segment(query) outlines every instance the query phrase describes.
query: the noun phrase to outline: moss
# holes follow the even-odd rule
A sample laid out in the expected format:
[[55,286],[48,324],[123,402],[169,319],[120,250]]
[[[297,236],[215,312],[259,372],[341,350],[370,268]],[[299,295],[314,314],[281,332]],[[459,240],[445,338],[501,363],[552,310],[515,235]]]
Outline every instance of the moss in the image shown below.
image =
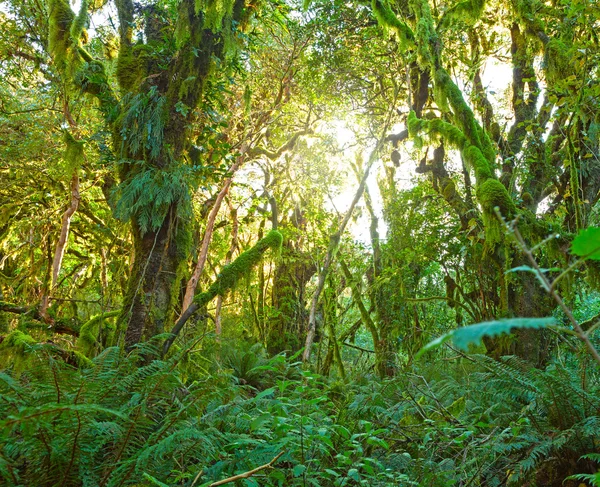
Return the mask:
[[195,296],[194,302],[201,308],[218,295],[223,295],[228,291],[235,288],[240,279],[247,275],[249,271],[261,261],[263,254],[270,249],[280,252],[283,240],[282,234],[275,230],[271,230],[263,239],[259,240],[255,246],[239,255],[237,259],[228,265],[224,266],[214,283],[210,286],[208,290]]
[[229,23],[232,17],[235,0],[195,0],[195,10],[197,15],[201,10],[205,15],[205,21],[204,26],[216,33],[221,31],[224,23]]
[[440,68],[435,71],[435,82],[442,91],[447,99],[453,111],[456,123],[463,132],[470,144],[482,148],[481,140],[479,136],[480,130],[473,112],[464,99],[462,92],[449,76],[445,69]]
[[72,354],[73,361],[75,365],[79,368],[90,368],[94,366],[94,363],[87,357],[83,354],[77,351],[73,351]]
[[456,187],[454,182],[453,181],[449,181],[444,187],[442,191],[444,198],[448,201],[454,198],[456,194]]
[[407,119],[407,127],[409,132],[409,136],[413,139],[417,138],[422,134],[427,135],[430,140],[442,140],[449,145],[461,151],[462,151],[467,143],[467,140],[461,130],[454,125],[440,119],[426,120],[417,118],[415,112],[411,111]]
[[70,27],[70,32],[71,42],[75,45],[79,45],[82,36],[87,36],[87,32],[85,32],[85,28],[88,20],[88,0],[82,0],[81,3],[79,12],[77,16],[73,20]]
[[441,43],[437,33],[431,13],[431,9],[428,1],[422,1],[417,4],[414,9],[418,19],[416,29],[417,61],[422,70],[434,69],[435,65],[435,60],[439,59],[439,51],[441,47]]
[[[77,341],[77,345],[83,352],[86,356],[90,356],[94,351],[98,343],[98,334],[99,336],[101,326],[106,319],[118,316],[121,312],[120,310],[100,314],[93,317],[81,326],[79,332],[79,337]],[[114,327],[110,326],[110,331],[114,332]]]
[[467,143],[467,139],[461,130],[454,125],[439,119],[433,119],[427,124],[431,132],[432,132],[438,135],[448,144],[457,149],[462,151]]
[[482,145],[482,150],[481,148],[482,153],[487,160],[493,165],[496,160],[496,155],[497,157],[496,151],[492,142],[488,134],[483,127],[479,126],[479,135]]
[[468,26],[472,26],[478,21],[482,14],[487,0],[466,0],[456,4],[445,12],[440,22],[438,31],[446,29],[454,24],[459,23],[465,24]]
[[139,86],[141,79],[147,76],[148,56],[149,58],[148,46],[140,45],[134,46],[121,46],[116,65],[116,72],[120,87],[127,92],[131,91]]
[[388,0],[372,0],[372,8],[374,15],[381,26],[394,32],[397,37],[401,51],[404,51],[408,48],[413,46],[414,44],[415,37],[411,29],[404,22],[400,21],[391,9],[387,1]]
[[66,146],[64,156],[64,162],[65,160],[67,174],[71,174],[81,166],[84,158],[84,142],[76,140],[70,133],[69,131],[65,130],[64,133],[64,138]]
[[492,171],[488,161],[477,147],[471,145],[464,150],[463,157],[468,168],[473,170],[478,184],[480,184],[493,177]]
[[544,4],[538,0],[516,0],[512,2],[516,14],[521,23],[525,25],[527,34],[533,39],[538,39],[545,43],[548,39],[545,33],[545,26],[543,18],[540,14],[546,8]]
[[26,347],[30,347],[36,344],[36,340],[29,335],[19,330],[15,330],[6,336],[0,345],[0,349],[8,349],[10,348],[18,350],[22,352],[24,351]]
[[48,39],[48,48],[59,71],[63,72],[67,69],[69,53],[71,49],[71,43],[70,30],[75,16],[67,0],[49,0]]
[[508,192],[501,182],[496,179],[488,179],[477,186],[477,197],[482,209],[482,214],[484,225],[486,240],[486,246],[490,248],[503,241],[504,235],[504,229],[494,210],[497,208],[505,219],[512,219],[516,213],[516,207]]
[[407,118],[407,127],[409,134],[411,138],[418,136],[426,122],[426,121],[418,118],[414,110],[411,110]]
[[546,79],[549,87],[553,87],[557,83],[575,73],[572,62],[572,57],[566,44],[560,40],[554,39],[548,42],[545,49],[545,55],[544,60]]

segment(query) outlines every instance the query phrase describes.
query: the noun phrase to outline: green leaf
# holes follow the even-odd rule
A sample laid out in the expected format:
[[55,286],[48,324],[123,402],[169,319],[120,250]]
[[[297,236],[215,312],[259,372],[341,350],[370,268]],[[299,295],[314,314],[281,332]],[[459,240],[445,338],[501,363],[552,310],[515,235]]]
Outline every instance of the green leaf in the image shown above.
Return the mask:
[[453,335],[453,332],[449,332],[435,339],[424,346],[418,351],[415,357],[417,359],[425,353],[431,350],[437,349],[438,348],[448,341],[452,339]]
[[360,481],[360,476],[358,470],[355,468],[353,468],[348,471],[348,477],[356,481]]
[[551,317],[546,318],[518,318],[494,321],[484,322],[477,324],[456,329],[434,340],[426,345],[417,353],[416,358],[420,357],[424,353],[439,347],[448,341],[451,340],[456,347],[466,351],[471,344],[480,344],[484,336],[492,337],[497,336],[507,333],[516,328],[521,329],[525,328],[538,329],[544,328],[556,324],[556,320]]
[[578,256],[594,260],[600,260],[600,227],[589,227],[579,232],[579,233],[572,242],[571,253]]
[[154,485],[161,487],[168,487],[170,486],[160,481],[154,477],[144,472],[143,475],[143,476],[145,479],[150,481]]
[[302,464],[301,464],[294,466],[294,467],[292,472],[294,477],[298,477],[302,475],[305,471],[306,470],[306,466]]

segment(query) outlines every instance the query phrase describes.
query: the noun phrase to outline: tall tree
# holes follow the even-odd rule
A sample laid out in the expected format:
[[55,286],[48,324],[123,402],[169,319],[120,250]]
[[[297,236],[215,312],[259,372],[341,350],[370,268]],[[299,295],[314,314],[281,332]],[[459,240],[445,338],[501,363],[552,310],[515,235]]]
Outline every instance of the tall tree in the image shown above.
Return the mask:
[[190,216],[190,195],[199,172],[189,163],[192,145],[190,124],[194,119],[196,109],[210,93],[216,79],[235,56],[237,39],[259,4],[247,4],[244,0],[159,2],[139,5],[130,0],[116,0],[115,5],[118,15],[118,47],[114,63],[118,88],[114,87],[108,75],[108,61],[96,59],[85,47],[85,29],[92,6],[85,0],[76,15],[65,0],[48,0],[49,22],[48,48],[63,82],[74,92],[82,91],[96,98],[112,140],[112,152],[118,175],[114,206],[117,216],[131,221],[135,258],[129,278],[120,321],[125,331],[125,344],[131,346],[162,332],[172,319],[183,267],[189,252],[190,228],[185,222]]

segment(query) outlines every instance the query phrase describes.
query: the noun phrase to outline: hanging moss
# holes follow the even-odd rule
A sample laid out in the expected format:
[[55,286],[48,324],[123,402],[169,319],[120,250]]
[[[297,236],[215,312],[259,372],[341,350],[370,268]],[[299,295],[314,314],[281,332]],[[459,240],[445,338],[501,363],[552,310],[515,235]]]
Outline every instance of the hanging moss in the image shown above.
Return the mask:
[[232,17],[235,0],[195,0],[195,5],[196,15],[200,12],[204,12],[205,18],[204,26],[216,33],[221,31],[224,24],[229,23]]
[[68,130],[64,130],[64,138],[66,146],[64,155],[64,159],[66,167],[66,173],[70,175],[82,165],[84,158],[84,141],[80,141],[75,139]]
[[417,118],[415,112],[411,111],[407,119],[407,127],[411,138],[414,139],[420,136],[423,132],[432,140],[442,140],[449,145],[461,151],[462,151],[467,143],[467,140],[461,130],[454,125],[440,119],[426,120]]
[[48,7],[49,7],[48,32],[48,48],[59,71],[63,72],[67,69],[69,53],[71,49],[71,41],[70,30],[75,16],[67,0],[49,0]]
[[394,32],[397,37],[401,51],[404,51],[408,48],[414,46],[415,37],[411,29],[404,22],[400,21],[391,9],[387,1],[388,0],[372,0],[372,9],[375,16],[381,26]]
[[467,139],[461,130],[454,125],[446,122],[440,119],[434,119],[429,121],[427,125],[431,131],[437,134],[446,142],[451,146],[462,151],[467,143]]
[[208,290],[195,296],[194,301],[200,309],[207,304],[218,295],[223,295],[228,291],[235,288],[239,280],[248,274],[250,270],[260,262],[264,253],[270,249],[280,252],[283,240],[282,234],[275,230],[271,230],[263,239],[259,240],[255,246],[239,255],[237,259],[227,266],[224,266],[216,280],[209,288]]
[[496,179],[488,179],[477,186],[477,197],[482,209],[482,214],[484,225],[486,240],[486,247],[491,248],[504,240],[504,229],[495,212],[496,207],[505,219],[512,219],[516,214],[516,207],[508,192],[501,182]]
[[434,69],[436,64],[435,60],[439,59],[439,51],[441,47],[441,42],[438,36],[431,13],[431,9],[428,1],[421,1],[415,9],[418,19],[416,29],[417,61],[422,70]]
[[552,87],[562,80],[573,74],[574,72],[572,61],[572,57],[566,44],[560,40],[554,39],[548,42],[546,46],[544,60],[546,79],[549,87]]
[[[88,0],[82,0],[81,3],[79,12],[72,22],[70,28],[70,33],[71,41],[75,46],[79,45],[81,39],[84,34],[84,29],[87,25],[88,17]],[[87,32],[85,34],[87,37]]]
[[462,92],[449,76],[445,69],[440,68],[435,71],[435,81],[446,97],[453,111],[456,122],[459,126],[470,143],[478,147],[482,147],[481,141],[479,135],[479,127],[473,112],[464,99]]
[[442,19],[439,24],[438,30],[443,30],[457,23],[461,23],[470,26],[474,25],[480,18],[486,5],[486,0],[466,0],[459,3],[448,9],[443,15]]

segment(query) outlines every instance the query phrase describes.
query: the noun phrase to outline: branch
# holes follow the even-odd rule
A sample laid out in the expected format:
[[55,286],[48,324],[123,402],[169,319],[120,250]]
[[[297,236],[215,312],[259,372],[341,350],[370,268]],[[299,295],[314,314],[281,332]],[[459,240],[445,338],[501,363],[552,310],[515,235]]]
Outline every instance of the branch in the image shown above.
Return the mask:
[[233,176],[244,160],[243,152],[230,169],[231,176],[225,180],[222,188],[218,194],[215,201],[208,218],[206,227],[200,249],[199,258],[193,273],[187,284],[185,294],[182,305],[182,309],[186,310],[192,303],[198,282],[204,270],[207,258],[209,246],[212,239],[216,218],[221,206],[223,200],[228,192],[232,182]]
[[217,278],[205,292],[197,294],[194,298],[193,302],[187,307],[175,324],[171,332],[171,336],[165,342],[163,346],[163,355],[166,355],[171,346],[187,321],[194,313],[205,306],[218,295],[223,295],[237,284],[238,280],[242,277],[260,262],[264,253],[269,249],[279,249],[282,244],[283,236],[277,231],[273,230],[263,238],[257,242],[255,246],[239,255],[237,259],[230,264],[223,267]]
[[284,152],[292,150],[296,144],[299,138],[304,135],[309,135],[313,133],[313,129],[306,129],[294,133],[286,143],[282,144],[279,148],[274,151],[258,147],[251,149],[248,153],[249,157],[252,158],[262,155],[273,161],[279,158]]
[[20,306],[10,302],[0,301],[0,312],[7,312],[17,314],[27,314],[31,313],[33,318],[40,321],[43,319],[39,314],[38,310],[36,306],[32,307],[28,307]]
[[209,487],[215,487],[223,485],[243,479],[248,478],[261,471],[266,469],[273,468],[274,463],[285,453],[282,451],[268,463],[246,472],[212,483]]
[[377,353],[373,350],[370,350],[350,343],[344,342],[341,343],[345,346],[359,350],[363,352],[372,353]]

